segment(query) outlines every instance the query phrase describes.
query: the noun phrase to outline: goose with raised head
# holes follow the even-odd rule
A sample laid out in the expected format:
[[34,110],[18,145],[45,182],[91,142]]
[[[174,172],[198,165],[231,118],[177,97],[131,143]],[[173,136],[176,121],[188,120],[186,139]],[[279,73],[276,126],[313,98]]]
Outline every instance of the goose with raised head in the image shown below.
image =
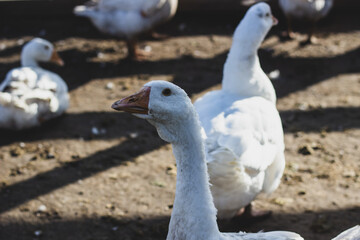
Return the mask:
[[314,34],[316,23],[318,21],[322,18],[326,16],[329,12],[333,5],[333,0],[279,0],[279,5],[287,19],[287,25],[288,25],[286,38],[287,37],[291,39],[295,37],[292,28],[292,19],[298,19],[308,21],[311,23],[311,28],[310,26],[307,39],[304,43],[312,43],[316,41]]
[[24,45],[21,54],[21,63],[22,67],[16,68],[12,70],[7,74],[5,79],[0,85],[0,128],[17,129],[21,129],[28,128],[40,125],[42,122],[60,115],[68,108],[69,104],[68,87],[62,78],[56,74],[40,67],[38,62],[53,62],[62,66],[64,64],[51,43],[43,39],[36,38]]
[[360,240],[360,225],[357,225],[351,228],[346,230],[331,240]]
[[100,0],[96,1],[93,1],[87,4],[75,7],[74,14],[78,16],[88,17],[92,22],[101,32],[125,39],[127,43],[128,51],[128,57],[137,60],[141,60],[146,57],[147,53],[138,49],[136,45],[138,36],[144,32],[148,32],[155,28],[158,25],[165,22],[170,19],[175,15],[178,3],[178,0]]
[[225,63],[221,90],[208,92],[194,103],[204,130],[203,136],[206,144],[206,157],[210,178],[211,190],[218,213],[218,219],[228,219],[238,216],[257,219],[269,216],[271,212],[254,212],[251,207],[251,202],[262,192],[271,193],[278,187],[285,167],[283,129],[280,117],[275,105],[276,101],[276,95],[273,85],[261,68],[257,52],[263,40],[270,29],[277,21],[272,15],[270,7],[265,3],[259,3],[252,6],[247,12],[235,31],[231,48]]
[[241,240],[245,239],[250,240],[260,239],[267,240],[299,240],[304,238],[294,232],[281,231],[253,233],[221,233],[218,228],[216,220],[216,212],[209,186],[207,168],[203,141],[201,135],[201,128],[198,116],[186,92],[179,87],[171,83],[164,81],[153,81],[146,84],[138,93],[122,99],[116,102],[112,106],[113,109],[126,112],[131,113],[140,118],[146,119],[156,128],[159,135],[162,139],[172,144],[177,166],[177,173],[175,199],[171,216],[167,238],[169,240],[203,240],[236,239]]

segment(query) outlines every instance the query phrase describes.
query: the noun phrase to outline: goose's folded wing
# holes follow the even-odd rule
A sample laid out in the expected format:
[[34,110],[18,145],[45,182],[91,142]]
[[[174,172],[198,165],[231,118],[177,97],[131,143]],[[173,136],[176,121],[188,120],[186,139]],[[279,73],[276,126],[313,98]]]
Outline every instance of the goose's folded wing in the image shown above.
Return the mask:
[[18,109],[26,111],[28,108],[28,104],[20,98],[9,93],[5,92],[0,92],[0,105],[3,107],[11,109],[11,108],[16,109]]
[[36,71],[28,67],[20,67],[22,68],[17,68],[10,71],[6,76],[5,80],[1,83],[0,87],[0,91],[4,91],[4,89],[8,86],[15,87],[19,85],[25,85],[30,88],[34,87],[36,83],[38,77]]
[[46,112],[50,112],[54,113],[54,112],[58,111],[60,105],[59,101],[52,91],[45,90],[41,89],[36,89],[32,91],[23,96],[24,101],[29,105],[35,103],[39,106],[39,111]]
[[264,102],[255,100],[251,102],[243,101],[235,102],[233,105],[211,120],[212,130],[207,135],[206,145],[209,156],[213,152],[217,152],[217,156],[221,149],[232,152],[236,158],[245,168],[252,169],[256,171],[263,171],[272,164],[278,151],[283,149],[283,137],[281,123],[277,111],[269,101],[268,106],[263,106]]

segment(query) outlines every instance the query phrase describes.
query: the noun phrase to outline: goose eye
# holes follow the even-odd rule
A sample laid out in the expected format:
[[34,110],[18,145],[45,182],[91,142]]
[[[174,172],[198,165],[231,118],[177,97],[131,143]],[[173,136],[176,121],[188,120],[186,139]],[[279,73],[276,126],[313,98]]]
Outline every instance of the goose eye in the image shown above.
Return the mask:
[[163,95],[166,96],[170,96],[171,94],[171,90],[169,88],[165,88],[162,92]]
[[44,48],[45,50],[49,50],[49,46],[45,45]]
[[271,15],[268,13],[266,13],[266,17],[269,17]]

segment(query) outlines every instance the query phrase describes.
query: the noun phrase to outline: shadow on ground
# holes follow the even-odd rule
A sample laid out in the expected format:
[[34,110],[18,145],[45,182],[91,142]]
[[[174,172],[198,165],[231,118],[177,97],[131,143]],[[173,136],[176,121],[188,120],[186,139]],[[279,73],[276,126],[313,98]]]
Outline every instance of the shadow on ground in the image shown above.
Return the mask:
[[[53,217],[50,215],[46,218],[39,218],[38,223],[32,223],[9,221],[6,223],[0,223],[0,239],[17,240],[40,239],[65,240],[111,240],[125,239],[137,240],[135,239],[150,240],[165,239],[167,234],[170,216],[159,216],[155,217],[147,216],[136,216],[130,219],[108,215],[104,216],[96,216],[92,218],[69,219],[52,213]],[[333,211],[312,212],[297,214],[275,214],[267,220],[250,226],[244,226],[238,223],[233,223],[227,224],[225,231],[238,231],[257,232],[261,230],[268,231],[284,230],[289,231],[294,231],[300,234],[307,240],[328,240],[337,235],[341,232],[353,226],[355,222],[360,222],[360,208],[354,208],[352,209],[344,209]],[[35,231],[41,231],[41,236],[35,237]],[[291,221],[292,227],[284,228],[283,224],[288,226]],[[301,234],[308,231],[307,235]],[[225,227],[221,227],[223,232]]]

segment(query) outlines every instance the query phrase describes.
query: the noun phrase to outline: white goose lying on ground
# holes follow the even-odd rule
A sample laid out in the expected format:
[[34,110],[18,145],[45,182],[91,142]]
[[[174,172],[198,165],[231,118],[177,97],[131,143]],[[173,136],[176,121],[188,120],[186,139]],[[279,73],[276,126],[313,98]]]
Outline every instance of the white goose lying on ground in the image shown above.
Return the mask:
[[343,232],[336,237],[331,240],[360,240],[360,225],[357,225]]
[[136,48],[136,37],[142,33],[150,31],[158,25],[168,20],[174,16],[177,8],[178,0],[99,0],[87,5],[75,7],[74,12],[76,15],[90,18],[93,23],[101,32],[125,39],[128,47],[128,57],[134,59],[140,60],[145,57],[145,53]]
[[167,238],[169,240],[204,240],[237,239],[289,240],[299,240],[304,238],[295,233],[283,231],[278,231],[263,233],[220,233],[216,221],[216,209],[213,203],[212,196],[209,187],[207,168],[205,158],[204,145],[201,136],[201,128],[198,116],[186,93],[179,87],[171,83],[163,81],[153,81],[144,85],[141,91],[135,94],[116,102],[112,105],[112,109],[131,113],[140,118],[145,119],[155,126],[160,137],[164,140],[172,144],[177,166],[177,177],[175,198]]
[[251,203],[260,192],[270,193],[278,187],[285,166],[283,133],[281,120],[275,105],[276,95],[272,84],[261,68],[257,54],[257,51],[270,28],[278,21],[272,16],[270,7],[265,3],[258,3],[250,8],[234,33],[233,42],[224,67],[222,86],[221,90],[209,92],[195,102],[195,107],[199,114],[200,120],[205,132],[204,137],[206,145],[206,158],[210,177],[211,189],[216,207],[218,211],[218,218],[222,219],[231,218],[240,214],[244,217],[264,217],[269,216],[271,212],[261,213],[251,212]]
[[294,38],[294,35],[292,31],[292,19],[294,18],[302,20],[311,21],[311,26],[309,30],[308,37],[305,43],[311,43],[315,41],[314,34],[316,22],[327,15],[332,7],[333,3],[333,0],[279,0],[279,4],[287,19],[288,28],[287,31],[287,38]]
[[5,79],[0,85],[0,128],[21,129],[32,127],[39,125],[44,121],[60,115],[68,108],[69,102],[68,89],[66,83],[56,74],[41,68],[37,62],[53,62],[60,65],[64,64],[54,49],[53,45],[44,39],[36,38],[26,44],[23,48],[21,55],[21,63],[22,67],[16,68],[12,70],[7,74]]

